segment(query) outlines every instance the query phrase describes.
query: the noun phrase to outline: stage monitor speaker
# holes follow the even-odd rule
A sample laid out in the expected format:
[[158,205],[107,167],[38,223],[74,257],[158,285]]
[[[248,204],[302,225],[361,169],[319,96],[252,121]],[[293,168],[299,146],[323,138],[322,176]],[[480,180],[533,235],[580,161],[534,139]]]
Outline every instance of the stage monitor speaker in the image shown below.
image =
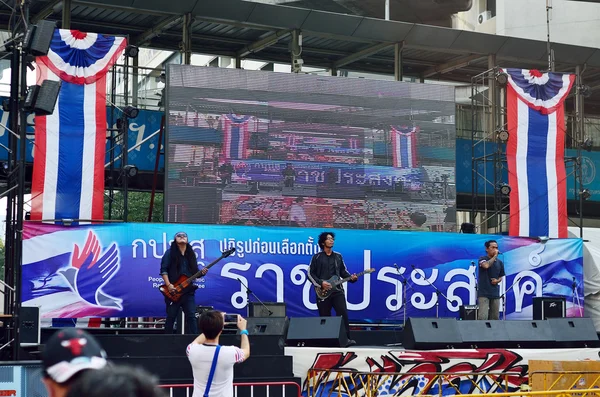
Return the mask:
[[33,105],[33,109],[36,115],[49,115],[53,114],[55,108],[62,83],[59,81],[48,80],[44,80],[41,85],[40,89],[38,91],[35,103]]
[[296,317],[290,319],[287,337],[287,346],[293,346],[331,347],[345,347],[348,341],[342,317]]
[[457,325],[459,330],[464,347],[477,348],[487,347],[490,348],[497,348],[503,346],[503,344],[509,341],[508,334],[504,326],[503,321],[497,320],[477,320],[473,321],[458,321]]
[[459,319],[462,320],[477,320],[478,314],[478,305],[461,305],[459,309]]
[[557,347],[597,347],[599,343],[598,335],[595,329],[594,324],[591,318],[549,318],[547,321],[552,332]]
[[417,349],[421,350],[460,347],[462,340],[457,324],[456,318],[409,318],[403,333],[403,347],[406,349]]
[[562,318],[566,317],[566,301],[564,297],[533,297],[533,320],[544,320],[548,318]]
[[248,317],[286,317],[286,304],[282,302],[264,302],[264,305],[257,302],[250,302],[248,306]]
[[285,336],[287,333],[289,321],[287,317],[252,317],[247,319],[247,329],[250,335],[270,335]]
[[40,310],[38,306],[34,307],[22,306],[20,312],[20,341],[21,345],[39,345],[41,342],[40,315]]
[[554,336],[547,321],[541,320],[511,320],[509,321],[504,321],[505,328],[508,334],[509,342],[506,347],[538,348],[547,347],[553,347],[554,343]]

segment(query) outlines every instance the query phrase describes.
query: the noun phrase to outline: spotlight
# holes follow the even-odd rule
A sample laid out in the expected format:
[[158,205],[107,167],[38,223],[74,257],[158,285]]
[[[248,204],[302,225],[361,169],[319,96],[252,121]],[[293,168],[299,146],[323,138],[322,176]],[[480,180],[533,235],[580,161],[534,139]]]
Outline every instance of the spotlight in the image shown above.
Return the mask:
[[466,234],[475,234],[475,225],[472,223],[464,222],[466,223],[462,223],[460,228],[460,232]]
[[496,135],[499,140],[503,143],[505,143],[507,142],[509,138],[509,134],[507,130],[503,128],[500,128],[496,130]]
[[580,93],[584,98],[588,98],[592,95],[592,91],[590,87],[586,85],[583,85],[579,87]]
[[593,141],[591,138],[587,138],[583,141],[582,146],[582,147],[585,151],[590,152],[591,152],[593,145]]
[[134,58],[138,56],[139,52],[139,48],[136,46],[132,45],[128,45],[125,49],[125,54],[127,57]]
[[132,119],[137,117],[139,113],[139,109],[133,106],[126,106],[123,110],[124,115],[129,118]]
[[580,195],[583,200],[587,200],[591,198],[591,194],[589,190],[590,189],[584,189],[580,191]]
[[138,173],[138,168],[134,165],[125,165],[123,168],[124,172],[127,177],[131,178],[135,177]]
[[507,196],[509,195],[511,191],[511,187],[507,184],[501,184],[498,189],[501,194],[505,196]]
[[498,73],[497,73],[495,77],[497,84],[501,86],[506,86],[506,83],[507,85],[509,79],[509,75],[506,72],[502,71]]

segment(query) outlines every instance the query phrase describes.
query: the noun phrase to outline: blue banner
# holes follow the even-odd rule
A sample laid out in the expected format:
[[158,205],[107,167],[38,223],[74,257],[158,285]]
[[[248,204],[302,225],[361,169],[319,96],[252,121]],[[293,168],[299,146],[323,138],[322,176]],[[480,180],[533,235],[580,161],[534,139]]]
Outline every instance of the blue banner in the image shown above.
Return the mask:
[[[129,131],[128,142],[130,148],[142,143],[128,153],[128,163],[137,166],[139,170],[146,171],[154,171],[157,152],[158,134],[152,135],[157,132],[160,128],[163,112],[144,110],[140,110],[138,117],[129,120]],[[26,162],[33,162],[35,133],[34,135],[34,114],[29,114],[27,118],[27,141]],[[3,111],[0,107],[0,144],[8,146],[8,139],[9,131],[4,127],[9,127],[10,117],[9,113]],[[107,139],[106,150],[106,164],[110,159],[111,142]],[[0,161],[6,161],[8,158],[8,152],[0,147]],[[111,124],[111,108],[107,106],[107,123]],[[116,128],[116,119],[121,115],[116,109],[114,119],[113,128]],[[161,156],[159,166],[159,171],[164,170],[164,160]],[[121,153],[120,146],[116,145],[115,158]],[[120,160],[115,161],[115,167],[120,167]],[[0,101],[6,98],[0,97]]]
[[[306,275],[311,256],[319,251],[317,240],[320,229],[300,228],[165,224],[112,224],[74,227],[63,227],[26,222],[24,231],[22,281],[22,304],[40,306],[42,318],[165,316],[165,301],[157,288],[164,282],[159,273],[161,258],[177,231],[186,231],[200,264],[206,265],[219,257],[223,251],[232,246],[237,249],[235,254],[216,263],[204,278],[197,281],[196,302],[228,312],[245,313],[247,296],[241,280],[263,301],[286,302],[288,316],[308,316],[317,314],[314,291]],[[476,262],[484,254],[484,241],[497,239],[507,273],[499,289],[505,292],[507,319],[532,319],[532,298],[536,296],[566,297],[569,316],[579,316],[583,306],[582,239],[554,239],[546,241],[502,236],[443,233],[354,230],[337,230],[334,250],[341,253],[350,272],[357,273],[370,268],[377,269],[345,287],[351,320],[402,320],[405,309],[408,316],[434,317],[437,304],[441,317],[457,317],[460,305],[476,303]],[[405,297],[403,297],[403,277],[407,280]],[[434,286],[444,294],[437,295]],[[578,286],[573,290],[573,278]]]

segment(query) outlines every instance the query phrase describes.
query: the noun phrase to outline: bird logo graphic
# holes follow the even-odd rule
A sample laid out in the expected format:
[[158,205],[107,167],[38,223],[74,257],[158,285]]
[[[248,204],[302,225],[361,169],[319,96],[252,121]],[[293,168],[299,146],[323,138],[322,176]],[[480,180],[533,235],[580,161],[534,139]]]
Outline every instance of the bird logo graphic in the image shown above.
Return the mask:
[[110,247],[102,252],[102,248],[99,240],[97,236],[93,231],[89,231],[84,245],[82,249],[76,244],[72,253],[70,263],[70,268],[58,271],[68,282],[72,290],[78,294],[82,299],[92,305],[107,308],[122,310],[122,299],[111,296],[103,291],[113,277],[117,274],[120,269],[120,263],[119,252],[117,244],[113,242]]

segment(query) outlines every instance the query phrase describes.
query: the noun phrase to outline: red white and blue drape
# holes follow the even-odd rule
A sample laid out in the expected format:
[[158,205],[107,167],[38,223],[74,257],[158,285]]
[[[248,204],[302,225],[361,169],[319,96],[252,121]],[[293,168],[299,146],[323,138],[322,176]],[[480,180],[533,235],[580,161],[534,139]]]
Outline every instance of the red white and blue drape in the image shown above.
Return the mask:
[[223,139],[222,156],[224,160],[237,159],[244,159],[247,157],[247,153],[249,140],[249,124],[252,116],[241,116],[232,114],[228,114],[222,116],[223,128]]
[[44,80],[63,80],[54,114],[46,116],[36,116],[35,121],[35,147],[32,183],[32,202],[31,219],[38,220],[63,219],[103,219],[104,170],[106,130],[106,74],[127,45],[125,38],[69,30],[55,29],[48,55],[37,58],[37,80],[39,85]]
[[506,151],[507,157],[510,192],[510,221],[509,234],[513,236],[530,236],[567,237],[566,174],[564,158],[565,134],[564,102],[575,80],[575,75],[556,73],[542,73],[536,70],[505,69],[509,76],[507,91],[507,118],[509,137]]
[[408,126],[391,126],[393,161],[393,167],[400,168],[414,168],[418,165],[416,148],[417,140],[418,127]]

